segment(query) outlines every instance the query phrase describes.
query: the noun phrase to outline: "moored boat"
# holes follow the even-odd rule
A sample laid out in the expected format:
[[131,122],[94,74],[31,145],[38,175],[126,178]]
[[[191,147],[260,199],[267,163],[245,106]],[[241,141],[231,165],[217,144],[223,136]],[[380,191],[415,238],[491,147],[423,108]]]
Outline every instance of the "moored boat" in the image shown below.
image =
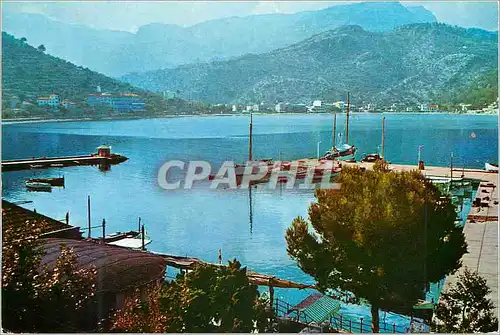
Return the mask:
[[36,191],[40,191],[51,192],[52,185],[48,183],[36,182],[29,182],[28,180],[25,184],[28,190]]
[[373,154],[368,154],[364,156],[361,160],[361,162],[375,162],[382,159],[380,155],[377,153]]
[[64,186],[64,177],[57,177],[53,178],[31,178],[27,180],[27,182],[34,183],[46,183],[51,185],[52,186]]
[[343,144],[342,146],[338,148],[336,147],[332,148],[332,150],[327,151],[323,158],[326,159],[331,159],[348,156],[354,155],[356,151],[356,147],[352,145],[347,144]]
[[486,162],[485,165],[485,170],[489,172],[498,172],[498,165]]

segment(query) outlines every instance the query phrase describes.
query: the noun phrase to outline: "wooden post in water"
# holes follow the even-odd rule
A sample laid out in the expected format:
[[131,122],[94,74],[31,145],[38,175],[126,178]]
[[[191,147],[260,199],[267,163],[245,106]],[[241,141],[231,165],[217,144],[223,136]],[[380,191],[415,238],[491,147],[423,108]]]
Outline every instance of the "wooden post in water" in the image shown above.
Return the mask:
[[347,92],[347,100],[346,117],[346,136],[345,143],[348,144],[349,142],[349,120],[350,102],[350,94],[351,93]]
[[105,230],[106,223],[105,219],[103,219],[102,224],[102,243],[105,244],[105,235],[106,237]]
[[382,121],[382,132],[381,149],[381,158],[384,159],[385,140],[385,116],[383,116]]
[[249,156],[248,160],[251,161],[252,161],[252,135],[253,121],[252,110],[250,113],[249,136]]
[[269,286],[269,293],[271,306],[272,308],[272,303],[274,299],[274,288],[271,283],[270,281]]
[[450,161],[450,189],[452,188],[453,180],[453,152],[451,152]]
[[91,238],[91,203],[90,196],[88,196],[88,238]]
[[66,219],[66,224],[69,225],[69,212],[67,212],[66,214],[65,221]]
[[141,233],[142,245],[142,249],[144,252],[145,248],[145,230],[144,223],[141,228]]

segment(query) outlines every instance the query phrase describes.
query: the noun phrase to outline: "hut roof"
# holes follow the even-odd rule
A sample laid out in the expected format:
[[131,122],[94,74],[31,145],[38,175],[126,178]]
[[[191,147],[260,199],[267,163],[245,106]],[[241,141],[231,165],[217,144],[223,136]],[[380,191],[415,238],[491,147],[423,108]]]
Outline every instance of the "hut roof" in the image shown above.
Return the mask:
[[77,257],[78,268],[87,268],[94,266],[97,270],[98,280],[101,280],[98,286],[98,291],[103,292],[107,291],[116,292],[120,292],[139,287],[159,279],[162,279],[165,271],[166,262],[162,257],[146,252],[130,250],[125,248],[107,245],[87,240],[77,240],[57,238],[47,238],[42,240],[43,242],[42,247],[46,253],[41,262],[51,268],[55,267],[57,259],[60,254],[60,248],[61,244],[65,245],[73,249]]
[[75,227],[64,223],[49,217],[24,208],[2,199],[3,219],[10,224],[17,226],[25,226],[27,221],[46,222],[47,226],[43,231],[43,237],[56,237],[77,238],[81,238],[81,232],[79,231],[79,227]]

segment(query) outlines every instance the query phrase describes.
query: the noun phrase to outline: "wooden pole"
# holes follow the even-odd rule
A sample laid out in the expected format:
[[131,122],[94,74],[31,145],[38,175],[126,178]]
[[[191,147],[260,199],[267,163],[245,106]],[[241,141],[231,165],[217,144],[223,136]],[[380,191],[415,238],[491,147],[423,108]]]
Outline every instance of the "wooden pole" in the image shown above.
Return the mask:
[[142,245],[142,249],[144,252],[145,248],[145,230],[144,223],[141,228],[141,233]]
[[88,238],[91,238],[91,203],[90,196],[88,196]]
[[252,137],[253,119],[252,112],[250,112],[250,116],[249,133],[249,159],[247,160],[252,161]]
[[270,283],[269,287],[269,291],[270,299],[271,306],[272,308],[272,304],[274,299],[274,288]]
[[453,177],[453,152],[451,152],[450,161],[450,187],[452,187]]
[[349,120],[350,102],[350,94],[351,93],[347,92],[347,101],[346,118],[346,138],[345,143],[348,144],[349,144]]
[[66,224],[69,225],[69,212],[67,212],[66,215]]
[[141,217],[139,217],[138,220],[138,233],[142,232],[141,231]]
[[102,233],[103,245],[105,242],[105,235],[106,237],[105,230],[106,222],[104,218],[103,220],[102,225]]
[[381,150],[381,158],[384,158],[385,140],[385,116],[383,116],[382,121],[382,133]]
[[332,142],[332,149],[335,148],[336,144],[336,114],[334,111],[333,125]]

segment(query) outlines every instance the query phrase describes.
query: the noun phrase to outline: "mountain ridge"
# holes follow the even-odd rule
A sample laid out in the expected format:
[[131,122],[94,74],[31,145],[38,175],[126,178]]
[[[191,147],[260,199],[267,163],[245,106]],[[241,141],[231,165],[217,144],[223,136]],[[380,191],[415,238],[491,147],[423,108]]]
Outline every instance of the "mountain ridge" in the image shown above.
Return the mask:
[[348,89],[355,95],[374,102],[387,102],[391,100],[421,102],[432,99],[440,90],[461,88],[486,71],[497,67],[498,51],[497,42],[499,34],[476,29],[468,29],[435,23],[405,25],[388,32],[370,32],[358,26],[345,26],[315,35],[300,42],[259,55],[248,54],[232,60],[184,65],[171,69],[131,74],[121,77],[126,81],[155,91],[170,90],[179,90],[184,98],[217,103],[233,102],[238,103],[289,101],[304,102],[316,99],[340,99]]
[[11,14],[3,16],[3,29],[19,38],[26,37],[30,43],[37,45],[44,43],[50,53],[79,65],[88,67],[98,72],[113,76],[119,76],[126,73],[169,68],[185,64],[237,57],[249,53],[263,53],[298,42],[317,33],[348,24],[359,24],[367,29],[377,31],[389,30],[401,24],[426,21],[436,22],[434,15],[425,9],[413,10],[397,2],[385,3],[374,3],[370,2],[333,6],[325,9],[288,14],[276,14],[254,15],[211,20],[186,27],[154,23],[142,26],[134,33],[119,31],[99,30],[83,26],[76,26],[54,21],[36,14]]

